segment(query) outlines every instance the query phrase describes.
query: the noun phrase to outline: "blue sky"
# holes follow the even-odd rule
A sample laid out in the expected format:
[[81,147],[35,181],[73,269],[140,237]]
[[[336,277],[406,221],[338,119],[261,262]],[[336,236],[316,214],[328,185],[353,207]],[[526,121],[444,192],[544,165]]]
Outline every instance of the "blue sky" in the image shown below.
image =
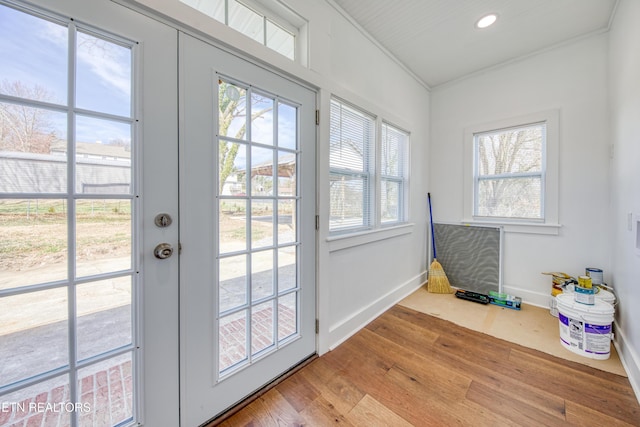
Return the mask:
[[[48,102],[67,106],[68,91],[67,82],[68,54],[68,28],[64,25],[43,20],[0,4],[0,53],[3,59],[0,63],[0,81],[8,83],[20,82],[29,89],[40,85],[50,96]],[[131,82],[132,66],[130,49],[111,42],[97,38],[87,33],[79,32],[77,39],[76,84],[76,103],[79,108],[127,117],[131,115]],[[77,140],[85,142],[108,141],[116,139],[130,140],[131,136],[129,126],[114,121],[83,118],[78,120],[77,133]],[[66,126],[63,114],[50,114],[50,122],[59,136],[64,137]]]
[[[4,58],[0,62],[0,82],[20,82],[31,89],[37,85],[44,88],[51,97],[45,101],[67,106],[68,89],[67,85],[68,49],[69,32],[66,23],[49,21],[0,5],[0,55]],[[132,51],[128,47],[96,37],[79,29],[76,45],[76,106],[83,109],[125,117],[129,117],[131,113]],[[76,139],[80,142],[106,142],[118,140],[131,141],[131,130],[129,125],[116,121],[78,115],[76,122]],[[295,148],[296,132],[296,108],[285,104],[279,104],[279,142],[281,147]],[[273,136],[273,110],[252,122],[253,140],[270,144]],[[49,120],[59,138],[64,139],[66,134],[66,115],[58,112],[49,114]],[[268,107],[272,101],[270,96],[264,98],[265,103],[259,102],[260,96],[255,96],[252,102],[254,111]],[[231,126],[229,134],[233,135],[243,118]],[[244,161],[243,156],[239,156],[238,163]]]

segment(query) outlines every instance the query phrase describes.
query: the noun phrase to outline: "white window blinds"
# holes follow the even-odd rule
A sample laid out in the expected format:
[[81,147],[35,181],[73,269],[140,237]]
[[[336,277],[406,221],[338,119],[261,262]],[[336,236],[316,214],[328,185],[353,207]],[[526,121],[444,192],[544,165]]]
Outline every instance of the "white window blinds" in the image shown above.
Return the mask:
[[373,160],[375,136],[375,118],[336,99],[332,99],[330,115],[330,231],[355,230],[370,228],[372,221],[372,202]]

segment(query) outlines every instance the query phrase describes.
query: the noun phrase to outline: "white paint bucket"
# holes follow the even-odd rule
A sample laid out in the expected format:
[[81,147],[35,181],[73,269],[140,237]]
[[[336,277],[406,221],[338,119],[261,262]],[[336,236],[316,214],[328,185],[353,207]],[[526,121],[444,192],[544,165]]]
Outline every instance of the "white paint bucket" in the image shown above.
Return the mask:
[[567,294],[561,294],[556,297],[558,311],[560,339],[562,346],[575,353],[589,358],[602,360],[610,358],[611,334],[611,327],[614,317],[614,306],[600,299],[596,299],[594,305],[587,305],[576,302],[573,295]]

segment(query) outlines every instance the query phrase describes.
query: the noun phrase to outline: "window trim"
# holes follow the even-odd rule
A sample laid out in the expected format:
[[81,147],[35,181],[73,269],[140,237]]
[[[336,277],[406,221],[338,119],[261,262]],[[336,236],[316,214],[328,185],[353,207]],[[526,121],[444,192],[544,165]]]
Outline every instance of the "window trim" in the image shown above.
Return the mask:
[[[463,149],[464,153],[463,184],[463,217],[461,222],[467,224],[480,224],[503,225],[506,232],[512,232],[557,235],[561,226],[559,222],[559,156],[560,134],[559,129],[560,109],[551,109],[509,118],[496,120],[466,127],[464,131]],[[476,175],[474,156],[475,150],[475,135],[534,125],[540,123],[546,123],[546,136],[543,152],[542,183],[543,187],[542,214],[544,218],[540,220],[530,219],[522,219],[479,217],[474,215]]]

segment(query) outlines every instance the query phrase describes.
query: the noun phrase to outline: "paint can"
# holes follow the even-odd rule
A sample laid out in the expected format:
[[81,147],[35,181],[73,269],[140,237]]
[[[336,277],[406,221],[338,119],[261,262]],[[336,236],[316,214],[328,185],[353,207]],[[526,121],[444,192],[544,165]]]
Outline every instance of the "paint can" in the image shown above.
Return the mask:
[[611,304],[599,299],[595,301],[594,305],[586,305],[575,301],[573,296],[569,294],[561,294],[556,297],[558,310],[560,340],[562,345],[570,351],[588,358],[603,360],[610,358],[611,336],[611,329],[614,317],[614,308]]
[[598,268],[586,268],[585,270],[585,274],[591,278],[593,284],[602,284],[604,283],[603,276],[603,270]]
[[578,286],[584,288],[592,288],[592,281],[591,277],[584,275],[586,276],[579,276],[578,281]]
[[574,300],[579,303],[589,305],[594,305],[595,301],[595,289],[592,287],[575,286],[574,291]]
[[558,317],[558,312],[557,305],[556,296],[562,294],[563,292],[561,288],[556,288],[556,286],[552,287],[551,296],[549,300],[549,302],[550,314],[555,317]]

